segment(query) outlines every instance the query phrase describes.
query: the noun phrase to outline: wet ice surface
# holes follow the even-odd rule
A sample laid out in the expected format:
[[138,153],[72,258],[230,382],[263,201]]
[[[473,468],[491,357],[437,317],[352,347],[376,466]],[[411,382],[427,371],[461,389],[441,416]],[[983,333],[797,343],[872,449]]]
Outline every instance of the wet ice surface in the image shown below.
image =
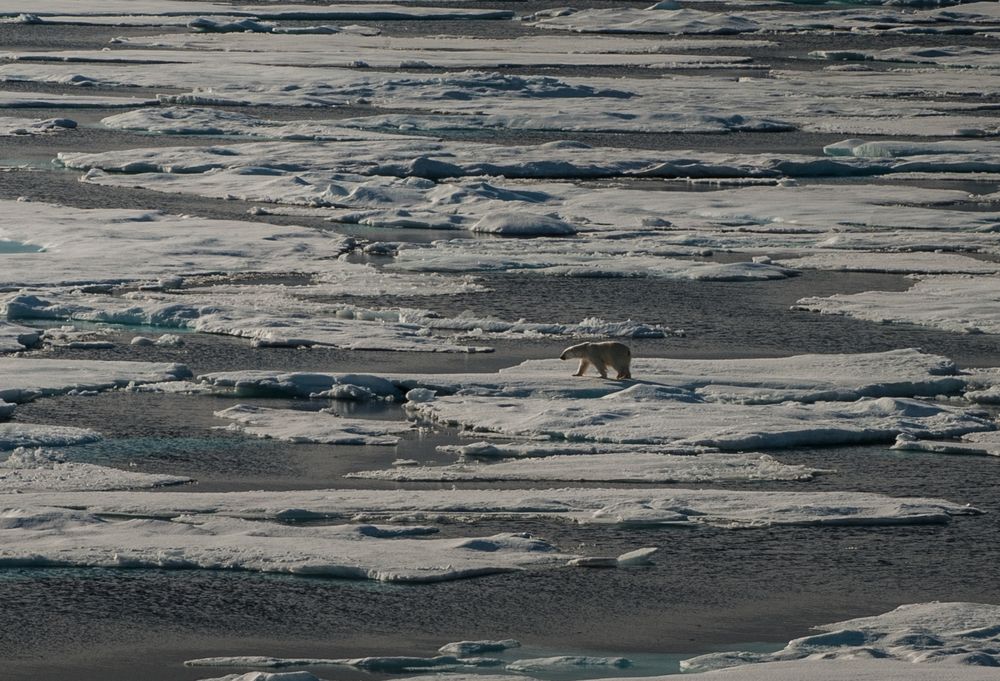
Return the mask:
[[[579,13],[535,20],[366,21],[368,28],[324,35],[193,34],[186,20],[80,16],[101,7],[62,2],[48,21],[92,22],[86,29],[58,24],[0,24],[0,43],[23,59],[3,63],[5,117],[75,119],[78,129],[0,139],[0,196],[119,211],[100,228],[132,244],[185,225],[173,217],[130,223],[120,211],[160,210],[227,222],[210,233],[220,249],[206,260],[204,243],[165,259],[162,244],[144,243],[146,258],[95,249],[72,260],[83,231],[45,229],[48,252],[39,254],[27,219],[0,226],[0,269],[12,289],[29,282],[53,320],[24,319],[0,326],[0,351],[37,359],[182,362],[194,373],[487,374],[525,360],[552,358],[578,340],[522,334],[504,337],[503,323],[577,325],[593,317],[670,330],[659,338],[630,338],[636,369],[649,373],[648,358],[786,357],[801,352],[864,353],[918,347],[966,367],[998,365],[991,286],[996,254],[995,95],[983,74],[997,64],[989,33],[998,23],[982,4],[901,14],[891,7],[780,8],[735,2],[648,10],[645,3],[578,4]],[[969,374],[965,402],[940,374],[916,405],[878,397],[901,419],[868,446],[814,446],[720,456],[716,463],[738,464],[737,480],[696,470],[705,499],[663,481],[665,458],[673,465],[708,456],[641,450],[648,444],[507,463],[457,459],[477,439],[440,425],[411,429],[399,402],[241,396],[152,374],[153,387],[107,390],[136,376],[117,365],[87,377],[76,393],[27,400],[19,371],[18,404],[1,407],[4,455],[15,446],[61,447],[58,456],[18,449],[9,469],[36,475],[30,487],[8,476],[27,502],[59,501],[82,479],[176,475],[198,481],[175,490],[105,496],[150,508],[178,497],[267,489],[284,519],[307,518],[314,489],[339,488],[385,501],[490,488],[521,499],[529,486],[554,500],[568,483],[622,502],[650,488],[668,504],[619,504],[601,515],[668,522],[717,493],[777,492],[783,501],[827,498],[826,513],[844,512],[854,491],[881,494],[876,510],[927,510],[886,500],[902,496],[946,500],[931,513],[938,524],[894,527],[771,527],[740,531],[698,522],[666,529],[574,525],[550,517],[433,521],[446,544],[463,538],[526,531],[575,556],[607,560],[641,546],[659,546],[651,566],[589,571],[578,566],[411,588],[202,570],[5,567],[0,595],[23,626],[0,640],[1,651],[17,675],[196,679],[249,668],[184,669],[183,660],[221,656],[331,658],[437,655],[443,642],[516,637],[526,642],[508,661],[573,654],[631,658],[636,667],[600,676],[659,675],[699,652],[751,650],[766,657],[812,627],[929,601],[998,602],[988,551],[997,512],[995,433],[919,432],[923,417],[995,420],[995,370]],[[178,344],[149,302],[185,302],[174,320],[198,308],[203,331],[232,331],[250,309],[314,316],[320,310],[420,309],[428,343],[493,346],[492,354],[255,347],[245,338],[185,332]],[[531,180],[512,187],[555,197],[505,206],[529,217],[490,216],[500,192],[449,178],[444,193],[418,179],[498,163],[485,183],[507,191],[525,169],[555,177],[651,170],[646,179],[546,183]],[[200,549],[174,554],[157,529],[190,532],[205,520],[150,526],[143,554],[118,561],[212,567],[242,524],[219,519],[202,526]],[[605,34],[583,52],[562,50],[572,35],[532,24],[589,25],[598,31],[635,16],[659,31],[812,29],[721,37]],[[166,270],[239,272],[222,259],[269,252],[289,234],[303,235],[291,250],[266,267],[269,277],[159,280]],[[257,530],[272,553],[224,559],[245,567],[275,568],[282,538],[338,534],[330,517]],[[212,145],[229,165],[264,169],[223,173],[119,175],[115,162],[143,157],[198,171]],[[788,395],[787,373],[770,371],[771,385],[704,385],[713,400]],[[43,272],[105,281],[105,269],[148,290],[53,290]],[[610,391],[597,378],[569,382],[573,366],[527,365],[557,392]],[[317,229],[358,238],[358,247],[341,262],[309,249]],[[578,237],[532,241],[469,238],[470,230],[577,230]],[[385,144],[381,158],[332,142],[321,156],[302,154],[314,138],[370,139]],[[59,151],[101,159],[87,184],[49,162]],[[125,551],[138,546],[108,526],[65,516],[88,537]],[[356,18],[268,19],[284,29],[360,21],[361,2],[344,5]],[[686,273],[795,272],[770,281],[709,281]],[[104,46],[134,59],[173,56],[200,66],[106,63]],[[505,443],[501,439],[477,447],[542,452],[594,443]],[[859,389],[843,366],[831,368],[841,400]],[[331,65],[352,56],[375,69],[305,66],[325,52]],[[749,406],[766,416],[844,406]],[[232,155],[244,143],[281,138],[267,154]],[[857,359],[856,372],[884,389],[895,384]],[[490,3],[525,15],[551,8],[543,3]],[[336,396],[369,399],[357,382],[335,386]],[[108,558],[69,550],[68,563],[103,564]],[[87,62],[31,62],[64,49]],[[663,391],[618,397],[665,406]],[[694,170],[713,184],[660,181]],[[217,110],[211,102],[238,99],[266,105]],[[851,667],[854,674],[895,675],[896,667]],[[443,138],[410,143],[384,136],[416,133]],[[457,73],[470,65],[499,70],[499,77]],[[462,481],[492,467],[502,482]],[[894,172],[893,181],[831,175]],[[365,470],[408,482],[345,477]],[[625,476],[608,456],[635,456]],[[54,640],[66,658],[38,661]],[[786,667],[787,673],[821,678],[819,668]],[[349,436],[382,444],[317,444]],[[89,466],[89,474],[64,477],[58,467]],[[201,109],[155,106],[155,95]],[[548,145],[571,136],[595,148]],[[599,675],[532,672],[547,680]],[[239,415],[247,434],[213,413]],[[384,677],[337,669],[336,679]],[[352,101],[351,107],[275,106]],[[40,522],[58,521],[38,509],[23,514]],[[65,379],[33,386],[73,391]],[[299,288],[293,296],[276,295],[275,284]],[[631,278],[590,279],[595,270]]]

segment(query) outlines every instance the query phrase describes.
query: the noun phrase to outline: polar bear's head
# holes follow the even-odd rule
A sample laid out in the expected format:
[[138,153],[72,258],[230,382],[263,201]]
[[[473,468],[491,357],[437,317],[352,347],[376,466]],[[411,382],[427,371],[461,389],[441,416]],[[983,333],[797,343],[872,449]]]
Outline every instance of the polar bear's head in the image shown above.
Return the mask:
[[587,354],[590,343],[582,343],[566,348],[560,356],[561,361],[573,358],[582,358]]

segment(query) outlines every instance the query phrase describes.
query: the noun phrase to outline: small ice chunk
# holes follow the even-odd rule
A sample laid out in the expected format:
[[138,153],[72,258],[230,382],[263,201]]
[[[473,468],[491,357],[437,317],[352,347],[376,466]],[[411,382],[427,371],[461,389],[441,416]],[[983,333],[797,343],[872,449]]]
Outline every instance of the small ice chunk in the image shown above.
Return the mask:
[[571,235],[576,234],[577,230],[573,225],[552,216],[510,212],[496,212],[484,216],[471,227],[471,231],[508,235],[527,236],[525,235],[544,236]]
[[544,658],[535,658],[518,660],[507,665],[506,670],[524,672],[545,671],[571,667],[612,667],[622,669],[632,666],[631,660],[621,657],[573,656],[556,656]]
[[406,393],[405,397],[408,402],[421,403],[430,402],[435,398],[436,392],[425,388],[415,388],[410,390]]
[[659,552],[659,549],[654,547],[647,547],[624,553],[617,557],[617,566],[630,566],[651,565],[652,561],[650,559],[653,555]]
[[566,565],[570,566],[596,568],[613,568],[618,566],[617,558],[612,557],[578,557],[568,561]]
[[506,639],[504,640],[488,640],[464,641],[449,643],[439,648],[437,651],[445,655],[454,655],[460,657],[467,657],[473,655],[478,655],[491,652],[497,652],[522,646],[519,641],[512,639]]
[[155,342],[156,346],[177,347],[183,345],[184,341],[181,336],[174,334],[162,334]]

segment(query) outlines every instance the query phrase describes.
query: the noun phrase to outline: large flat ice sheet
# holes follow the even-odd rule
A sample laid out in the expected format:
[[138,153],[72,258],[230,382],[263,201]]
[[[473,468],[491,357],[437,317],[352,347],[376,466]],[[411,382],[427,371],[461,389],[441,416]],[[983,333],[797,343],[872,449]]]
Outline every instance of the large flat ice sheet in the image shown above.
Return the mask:
[[82,509],[90,513],[165,518],[197,514],[213,514],[225,517],[289,520],[341,519],[356,522],[439,522],[442,517],[465,522],[494,518],[541,518],[588,524],[635,526],[687,526],[702,524],[734,529],[788,526],[887,525],[945,523],[955,516],[977,515],[981,512],[968,504],[936,499],[891,496],[860,492],[767,492],[732,490],[700,490],[675,488],[506,490],[499,489],[403,490],[332,490],[214,493],[142,492],[66,493],[0,495],[0,506],[52,506]]

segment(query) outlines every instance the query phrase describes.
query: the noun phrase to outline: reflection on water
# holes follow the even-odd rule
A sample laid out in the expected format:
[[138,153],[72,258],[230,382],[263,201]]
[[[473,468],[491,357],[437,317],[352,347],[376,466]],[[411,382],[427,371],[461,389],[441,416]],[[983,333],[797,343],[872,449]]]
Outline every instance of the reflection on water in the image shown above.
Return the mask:
[[44,248],[31,244],[10,240],[0,239],[0,254],[29,253],[33,253],[44,252]]

